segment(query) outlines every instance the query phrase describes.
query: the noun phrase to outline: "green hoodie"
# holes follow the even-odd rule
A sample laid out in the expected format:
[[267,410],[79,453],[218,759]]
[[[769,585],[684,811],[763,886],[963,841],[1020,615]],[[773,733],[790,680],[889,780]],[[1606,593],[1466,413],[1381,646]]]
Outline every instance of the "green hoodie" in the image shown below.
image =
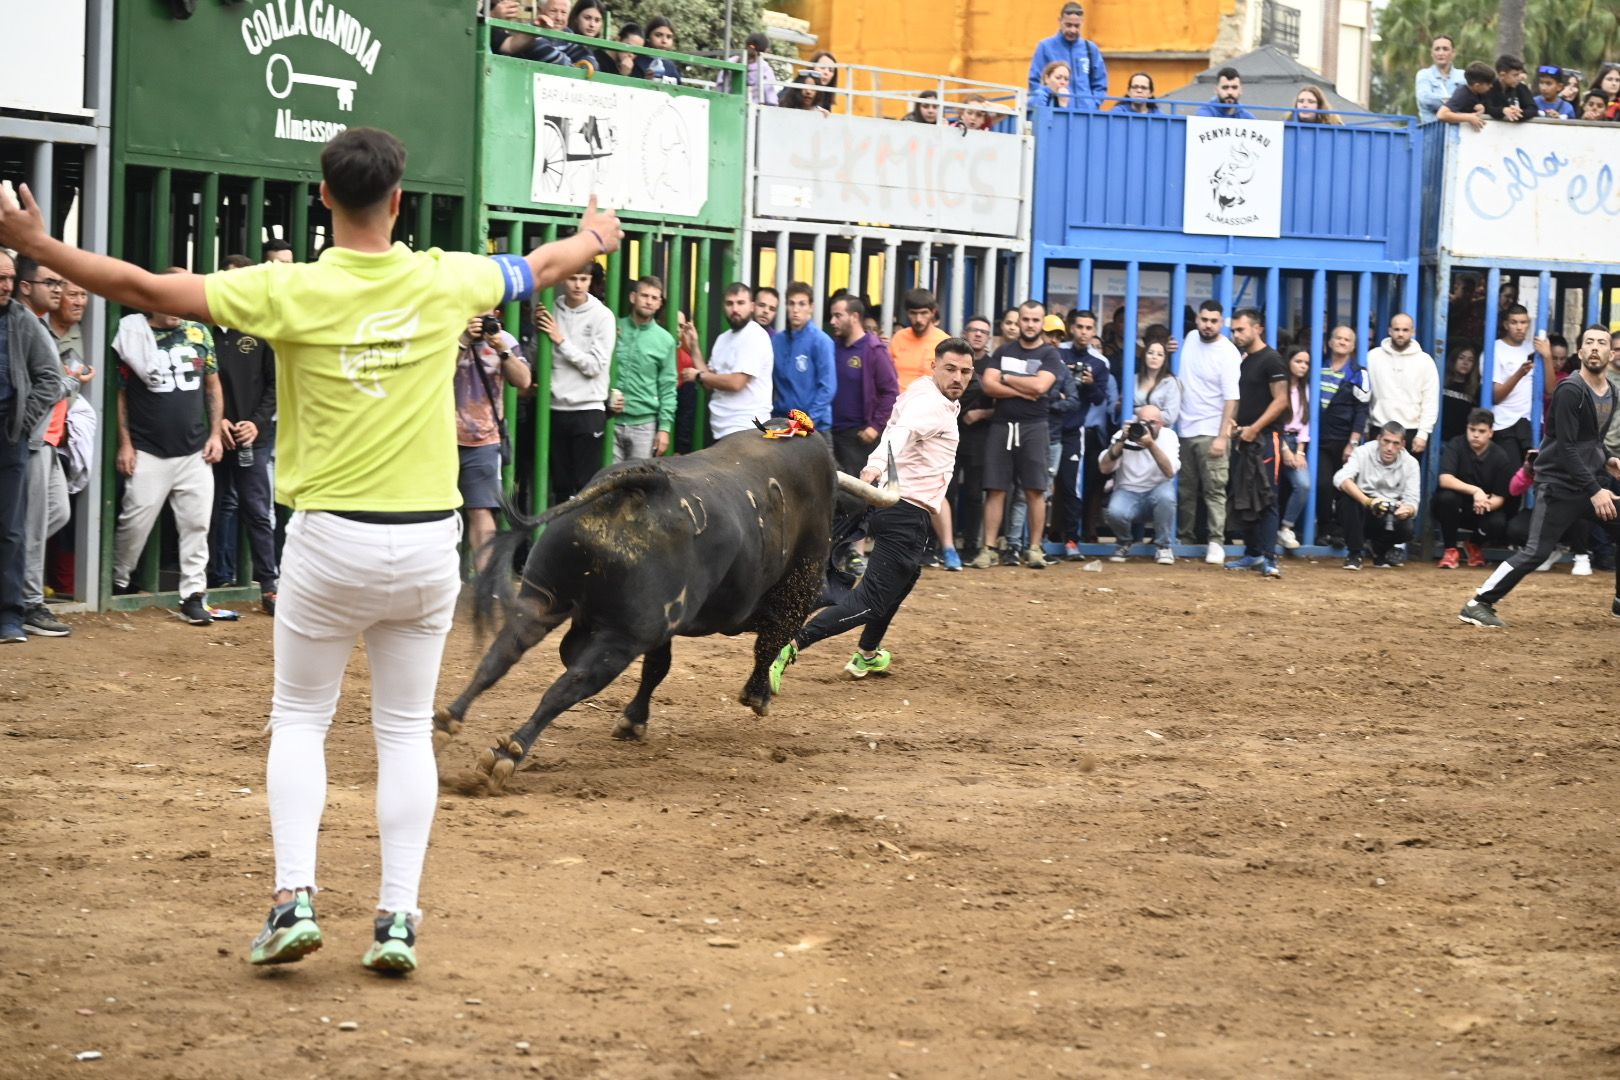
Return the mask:
[[614,355],[614,387],[621,391],[625,398],[624,410],[616,421],[627,426],[656,422],[658,432],[673,432],[676,403],[676,343],[672,335],[654,320],[642,326],[627,316],[620,320]]

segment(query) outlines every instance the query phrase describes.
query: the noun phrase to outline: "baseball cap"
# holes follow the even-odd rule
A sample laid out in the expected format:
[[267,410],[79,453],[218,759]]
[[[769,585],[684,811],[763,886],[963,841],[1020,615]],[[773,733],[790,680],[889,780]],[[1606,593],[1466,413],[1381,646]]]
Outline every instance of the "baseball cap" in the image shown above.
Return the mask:
[[1045,317],[1043,324],[1043,332],[1062,332],[1065,328],[1064,323],[1062,318],[1054,314],[1050,314]]

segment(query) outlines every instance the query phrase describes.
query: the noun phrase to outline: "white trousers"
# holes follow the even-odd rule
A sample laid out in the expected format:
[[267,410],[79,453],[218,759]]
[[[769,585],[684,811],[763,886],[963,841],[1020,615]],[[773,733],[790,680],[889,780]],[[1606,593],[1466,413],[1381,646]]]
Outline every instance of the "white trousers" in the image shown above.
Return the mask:
[[30,450],[28,481],[28,502],[25,521],[26,541],[23,600],[25,609],[36,606],[44,602],[44,562],[48,539],[66,525],[70,518],[70,505],[65,476],[55,448],[46,443]]
[[123,502],[117,526],[113,580],[116,587],[127,585],[165,501],[173,511],[179,539],[180,596],[207,592],[206,573],[208,558],[208,538],[214,491],[212,467],[203,461],[202,452],[168,459],[137,450],[134,475],[126,481]]
[[326,512],[297,512],[288,524],[274,630],[275,685],[271,711],[267,782],[278,891],[315,886],[317,840],[326,797],[325,742],[356,637],[364,638],[371,672],[371,717],[378,762],[376,812],[381,849],[380,911],[418,914],[418,890],[437,798],[438,778],[432,743],[432,709],[441,659],[459,591],[460,516],[414,525],[367,525]]

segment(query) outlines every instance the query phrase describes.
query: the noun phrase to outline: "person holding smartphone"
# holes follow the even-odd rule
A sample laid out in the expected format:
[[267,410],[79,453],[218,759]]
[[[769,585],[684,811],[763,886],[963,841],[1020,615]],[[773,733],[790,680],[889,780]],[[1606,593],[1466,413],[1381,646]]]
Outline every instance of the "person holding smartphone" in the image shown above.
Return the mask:
[[1501,325],[1501,335],[1495,342],[1490,376],[1493,383],[1492,407],[1495,414],[1494,442],[1508,452],[1511,461],[1522,461],[1526,451],[1534,445],[1530,415],[1534,406],[1533,375],[1537,358],[1546,360],[1550,353],[1550,345],[1545,331],[1538,332],[1532,341],[1529,334],[1531,318],[1524,305],[1512,304],[1504,310]]

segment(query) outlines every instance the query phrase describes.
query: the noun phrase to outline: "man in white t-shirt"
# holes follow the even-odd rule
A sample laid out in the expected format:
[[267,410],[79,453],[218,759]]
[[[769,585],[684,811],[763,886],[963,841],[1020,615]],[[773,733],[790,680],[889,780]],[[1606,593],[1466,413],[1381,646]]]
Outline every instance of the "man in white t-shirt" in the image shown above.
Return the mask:
[[770,418],[772,411],[774,358],[770,336],[754,319],[753,294],[746,284],[735,282],[727,286],[723,300],[724,314],[731,329],[716,338],[707,361],[694,354],[694,365],[681,373],[682,381],[696,384],[708,392],[710,428],[714,439],[752,427],[755,421]]
[[1493,411],[1495,416],[1493,442],[1506,450],[1515,467],[1523,463],[1526,452],[1534,445],[1530,417],[1534,402],[1534,372],[1536,355],[1547,359],[1550,349],[1545,332],[1538,333],[1532,342],[1529,337],[1531,319],[1524,305],[1512,304],[1503,311],[1501,327],[1502,336],[1495,341],[1491,370]]
[[1188,334],[1177,356],[1179,366],[1176,374],[1182,386],[1182,406],[1178,425],[1181,444],[1181,463],[1178,502],[1181,544],[1196,544],[1195,528],[1199,503],[1202,498],[1208,529],[1205,562],[1223,566],[1229,460],[1228,439],[1238,404],[1241,357],[1235,345],[1221,333],[1225,315],[1219,303],[1208,299],[1198,309],[1195,332]]

